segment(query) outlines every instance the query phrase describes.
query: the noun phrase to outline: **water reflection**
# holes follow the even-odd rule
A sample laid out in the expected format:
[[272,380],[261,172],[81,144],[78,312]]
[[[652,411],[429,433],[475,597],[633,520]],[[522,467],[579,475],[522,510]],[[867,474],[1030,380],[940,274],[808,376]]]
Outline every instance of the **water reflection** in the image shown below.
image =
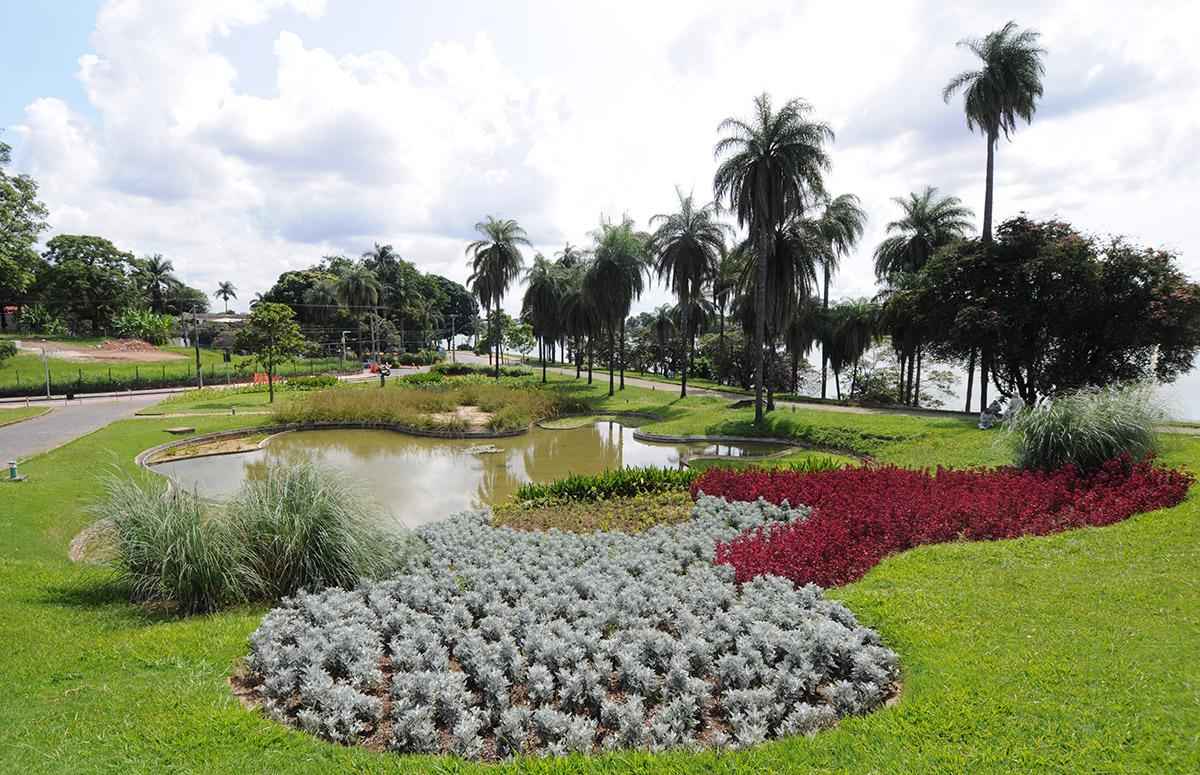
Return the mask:
[[393,516],[409,526],[422,524],[464,509],[502,502],[510,497],[518,486],[529,481],[549,481],[575,473],[592,473],[625,466],[679,466],[684,458],[695,454],[754,455],[778,451],[779,447],[765,444],[661,444],[634,440],[632,427],[606,420],[567,430],[532,429],[528,434],[512,438],[485,440],[499,451],[480,454],[466,452],[481,441],[420,438],[387,431],[361,430],[327,430],[287,433],[274,438],[262,449],[246,453],[165,462],[154,467],[186,487],[218,499],[230,496],[246,478],[260,478],[270,462],[292,464],[309,460],[343,471]]

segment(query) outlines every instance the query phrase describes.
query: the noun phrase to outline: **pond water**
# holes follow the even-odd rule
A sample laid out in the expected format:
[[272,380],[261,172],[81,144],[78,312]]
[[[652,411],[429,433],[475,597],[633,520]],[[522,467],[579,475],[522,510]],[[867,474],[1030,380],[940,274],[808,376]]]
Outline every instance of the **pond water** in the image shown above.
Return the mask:
[[[553,430],[534,427],[525,435],[496,439],[434,439],[381,430],[325,430],[288,432],[272,438],[262,449],[244,453],[162,462],[152,467],[184,487],[216,500],[232,495],[247,478],[260,476],[269,463],[309,460],[344,472],[362,487],[367,495],[406,527],[437,521],[457,511],[505,502],[522,483],[551,481],[575,473],[592,473],[628,466],[680,466],[687,457],[701,454],[734,456],[763,455],[781,451],[782,446],[762,443],[730,444],[697,443],[667,444],[643,442],[633,438],[634,427],[602,419],[573,429]],[[468,449],[492,444],[498,452],[474,453]]]

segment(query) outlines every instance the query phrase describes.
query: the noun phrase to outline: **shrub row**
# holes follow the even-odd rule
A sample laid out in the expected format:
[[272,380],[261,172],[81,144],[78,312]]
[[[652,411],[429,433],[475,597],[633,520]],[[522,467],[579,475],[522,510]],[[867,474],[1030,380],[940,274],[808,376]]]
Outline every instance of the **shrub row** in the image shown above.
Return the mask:
[[805,474],[782,471],[747,471],[709,470],[692,485],[693,495],[708,494],[740,501],[804,504],[813,508],[813,517],[800,524],[748,533],[717,547],[716,560],[732,566],[740,583],[762,574],[782,575],[798,584],[841,585],[859,578],[886,556],[919,545],[958,540],[987,540],[1046,534],[1080,526],[1109,524],[1139,513],[1177,504],[1184,498],[1192,480],[1188,474],[1155,466],[1148,462],[1132,463],[1128,457],[1111,461],[1086,474],[1071,466],[1052,472],[1016,469],[919,471],[892,467],[869,467]]
[[[461,376],[478,374],[488,376],[495,376],[495,367],[463,363],[437,363],[429,371],[446,376]],[[503,377],[523,377],[530,376],[534,373],[526,368],[502,366],[499,373]]]
[[596,474],[588,475],[575,474],[549,483],[530,482],[519,487],[514,496],[517,502],[592,501],[688,489],[700,474],[692,469],[676,469],[650,466],[612,469]]

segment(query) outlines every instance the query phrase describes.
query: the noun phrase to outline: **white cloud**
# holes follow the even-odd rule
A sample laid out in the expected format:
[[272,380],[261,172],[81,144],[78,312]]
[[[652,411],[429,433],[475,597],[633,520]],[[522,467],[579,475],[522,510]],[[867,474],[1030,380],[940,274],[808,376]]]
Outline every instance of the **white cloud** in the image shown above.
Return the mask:
[[[997,214],[1058,215],[1089,231],[1122,233],[1181,250],[1192,276],[1200,276],[1200,228],[1185,209],[1200,193],[1193,150],[1200,135],[1199,55],[1188,39],[1198,12],[1185,2],[1145,9],[1117,3],[1018,4],[1001,17],[989,9],[925,3],[853,4],[770,2],[751,11],[714,2],[513,7],[503,22],[474,28],[469,4],[444,29],[431,27],[412,51],[322,44],[319,24],[289,29],[283,19],[354,14],[356,10],[304,0],[193,2],[112,1],[98,14],[91,50],[79,57],[79,77],[96,118],[85,120],[54,94],[30,103],[16,132],[17,163],[40,179],[55,231],[100,233],[131,250],[168,254],[188,280],[205,288],[233,278],[246,300],[286,269],[306,266],[327,252],[359,253],[374,241],[391,242],[422,269],[465,280],[463,249],[473,223],[488,212],[518,218],[546,252],[568,239],[581,244],[600,216],[628,212],[641,222],[672,205],[675,184],[709,196],[716,125],[726,115],[747,113],[752,95],[767,89],[779,100],[803,95],[838,131],[830,189],[860,194],[872,218],[863,246],[843,267],[834,295],[871,293],[870,252],[895,210],[889,198],[931,184],[981,207],[984,142],[966,131],[958,104],[943,105],[939,90],[949,76],[972,63],[952,42],[997,26],[1012,16],[1041,30],[1049,53],[1046,95],[1035,122],[1000,147],[997,160]],[[275,87],[255,94],[239,89],[245,61],[271,65]],[[261,53],[228,50],[233,39],[261,47]],[[642,306],[660,303],[665,295],[657,287]],[[236,33],[253,28],[269,34],[246,38]]]

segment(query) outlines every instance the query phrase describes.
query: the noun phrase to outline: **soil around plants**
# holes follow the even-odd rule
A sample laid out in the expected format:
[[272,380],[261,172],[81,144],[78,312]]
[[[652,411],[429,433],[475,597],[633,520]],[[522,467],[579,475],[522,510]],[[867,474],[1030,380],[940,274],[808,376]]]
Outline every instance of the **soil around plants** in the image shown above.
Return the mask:
[[147,342],[136,339],[105,340],[98,345],[84,344],[73,342],[53,340],[21,340],[18,345],[21,351],[40,354],[44,348],[48,356],[60,359],[84,362],[113,363],[143,363],[173,361],[187,359],[185,355],[162,350]]
[[458,406],[453,412],[445,412],[435,413],[428,415],[439,425],[448,425],[463,426],[469,430],[486,430],[494,414],[486,412],[477,406]]

